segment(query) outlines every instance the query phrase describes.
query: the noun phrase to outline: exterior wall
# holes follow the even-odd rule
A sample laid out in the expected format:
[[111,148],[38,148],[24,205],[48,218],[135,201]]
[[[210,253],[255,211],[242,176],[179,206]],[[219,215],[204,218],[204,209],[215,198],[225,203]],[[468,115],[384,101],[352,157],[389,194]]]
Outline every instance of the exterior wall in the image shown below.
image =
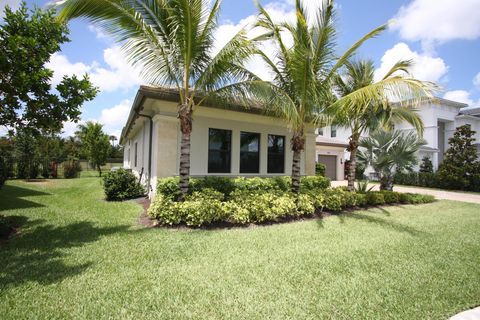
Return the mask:
[[[267,176],[290,175],[292,164],[291,140],[292,136],[284,122],[276,118],[260,115],[213,108],[201,107],[195,111],[191,138],[190,169],[191,176],[217,175],[222,176]],[[145,103],[144,112],[153,113],[152,166],[152,172],[150,180],[151,191],[156,188],[156,180],[162,177],[175,176],[179,174],[179,162],[181,134],[177,117],[177,104],[165,101],[152,100]],[[142,167],[147,171],[148,165],[148,143],[149,135],[148,120],[143,122],[140,117],[133,126],[131,132],[126,139],[125,148],[124,167],[129,168],[138,175]],[[231,161],[231,172],[218,174],[208,173],[208,132],[209,128],[232,130]],[[239,173],[240,161],[240,131],[260,133],[260,172],[249,174]],[[285,170],[283,174],[267,174],[268,134],[285,135]],[[315,147],[315,134],[313,127],[307,130],[305,150],[302,154],[301,163],[301,175],[314,175],[316,154]],[[142,161],[137,161],[137,167],[133,163],[134,142],[138,142],[138,152]],[[130,161],[128,161],[128,152],[130,152]],[[151,192],[150,197],[155,194]]]
[[[138,120],[141,124],[137,129],[131,133],[130,138],[126,140],[124,151],[124,168],[131,169],[134,174],[139,178],[142,173],[141,182],[146,184],[148,179],[148,175],[149,135],[150,130],[149,127],[149,123],[148,119],[142,118]],[[137,144],[137,162],[135,166],[135,144]]]

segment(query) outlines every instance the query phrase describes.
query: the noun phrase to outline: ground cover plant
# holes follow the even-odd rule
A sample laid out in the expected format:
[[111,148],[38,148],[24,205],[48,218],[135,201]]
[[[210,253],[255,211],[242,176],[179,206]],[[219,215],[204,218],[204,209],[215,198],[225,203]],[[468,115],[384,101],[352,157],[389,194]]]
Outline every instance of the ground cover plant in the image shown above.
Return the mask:
[[237,318],[259,319],[272,318],[360,319],[442,319],[479,304],[480,288],[478,262],[480,258],[480,205],[443,200],[418,206],[393,206],[351,212],[322,219],[316,219],[258,227],[211,230],[141,228],[136,221],[143,208],[134,202],[105,202],[101,182],[96,176],[77,179],[48,180],[40,183],[28,183],[17,180],[8,181],[0,193],[0,214],[14,220],[19,227],[13,236],[0,244],[0,313],[2,319],[36,318],[41,319],[104,319],[108,318],[137,319],[214,319]]
[[427,203],[434,201],[434,197],[425,195],[403,194],[391,191],[373,191],[369,190],[354,192],[350,192],[343,188],[330,188],[330,182],[327,178],[320,176],[307,176],[301,178],[299,195],[290,192],[291,179],[287,177],[265,178],[246,178],[208,177],[190,180],[190,194],[182,201],[176,201],[180,192],[178,185],[178,178],[168,178],[160,179],[157,183],[157,194],[148,212],[151,217],[158,220],[159,224],[170,225],[184,224],[197,227],[219,222],[223,223],[240,224],[259,223],[290,220],[294,218],[308,217],[320,214],[324,211],[331,211],[336,212],[344,209],[391,204]]

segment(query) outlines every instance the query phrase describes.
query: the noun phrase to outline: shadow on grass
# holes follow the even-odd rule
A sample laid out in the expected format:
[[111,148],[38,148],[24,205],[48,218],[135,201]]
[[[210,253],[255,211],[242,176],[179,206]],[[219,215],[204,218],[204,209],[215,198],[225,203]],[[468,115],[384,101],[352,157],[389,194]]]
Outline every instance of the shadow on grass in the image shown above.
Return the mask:
[[4,243],[0,245],[0,292],[4,289],[21,285],[26,282],[34,282],[45,285],[59,282],[67,278],[80,274],[93,264],[93,261],[80,260],[75,263],[65,263],[64,259],[68,257],[68,249],[81,246],[98,240],[102,237],[120,233],[128,233],[137,232],[142,230],[129,230],[129,226],[97,227],[90,222],[78,222],[63,226],[43,225],[41,220],[28,220],[24,217],[15,217],[15,220],[25,223],[21,227],[20,232]]
[[29,188],[25,188],[11,185],[4,185],[0,191],[0,211],[17,209],[34,208],[45,207],[42,204],[28,200],[22,199],[23,197],[42,196],[51,195],[45,192],[34,190]]
[[[372,223],[382,227],[390,229],[398,232],[407,233],[413,236],[418,236],[427,234],[426,232],[418,230],[412,227],[396,222],[386,219],[360,213],[352,212],[347,213],[342,213],[338,215],[340,223],[344,223],[348,220],[357,220]],[[386,216],[390,216],[390,212],[384,208],[380,208],[380,212]]]

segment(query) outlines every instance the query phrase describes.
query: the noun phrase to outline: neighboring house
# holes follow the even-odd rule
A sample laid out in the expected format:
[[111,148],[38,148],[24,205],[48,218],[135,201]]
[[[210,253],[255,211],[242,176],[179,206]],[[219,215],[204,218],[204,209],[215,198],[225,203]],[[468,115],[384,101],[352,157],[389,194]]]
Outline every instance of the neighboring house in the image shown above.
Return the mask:
[[[199,107],[194,114],[191,138],[190,169],[191,176],[272,176],[291,175],[292,159],[291,142],[291,134],[283,120],[266,115],[260,107],[247,108],[235,105],[217,106],[207,104]],[[120,142],[124,147],[124,168],[130,168],[149,188],[149,192],[152,197],[158,178],[179,175],[180,142],[181,136],[177,115],[179,96],[175,90],[141,86],[137,93],[126,124],[122,131]],[[305,151],[302,155],[301,175],[315,175],[315,136],[314,127],[307,132]]]
[[[427,141],[427,145],[421,148],[418,156],[420,159],[427,155],[431,160],[436,171],[443,160],[443,154],[448,148],[448,139],[453,136],[455,129],[460,126],[466,124],[470,124],[472,129],[477,132],[475,136],[477,143],[477,149],[480,154],[480,107],[470,108],[465,104],[440,98],[437,98],[435,102],[418,107],[425,128],[423,137]],[[326,172],[336,172],[337,180],[344,180],[344,169],[339,166],[349,159],[349,154],[346,150],[348,139],[351,133],[348,129],[331,126],[322,128],[317,130],[317,161],[324,163],[326,166]],[[405,131],[414,130],[409,124],[405,123],[396,124],[396,129]],[[345,146],[342,154],[341,149],[342,143]],[[334,156],[336,164],[334,169],[333,161]],[[327,157],[322,155],[330,155]]]

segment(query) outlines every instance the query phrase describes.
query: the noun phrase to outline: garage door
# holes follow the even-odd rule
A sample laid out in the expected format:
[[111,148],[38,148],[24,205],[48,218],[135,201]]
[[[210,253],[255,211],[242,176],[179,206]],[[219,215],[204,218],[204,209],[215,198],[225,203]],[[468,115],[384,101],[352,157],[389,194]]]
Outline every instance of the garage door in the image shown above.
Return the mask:
[[323,163],[326,167],[325,174],[330,180],[336,180],[337,156],[331,155],[318,155],[318,161],[319,163]]

